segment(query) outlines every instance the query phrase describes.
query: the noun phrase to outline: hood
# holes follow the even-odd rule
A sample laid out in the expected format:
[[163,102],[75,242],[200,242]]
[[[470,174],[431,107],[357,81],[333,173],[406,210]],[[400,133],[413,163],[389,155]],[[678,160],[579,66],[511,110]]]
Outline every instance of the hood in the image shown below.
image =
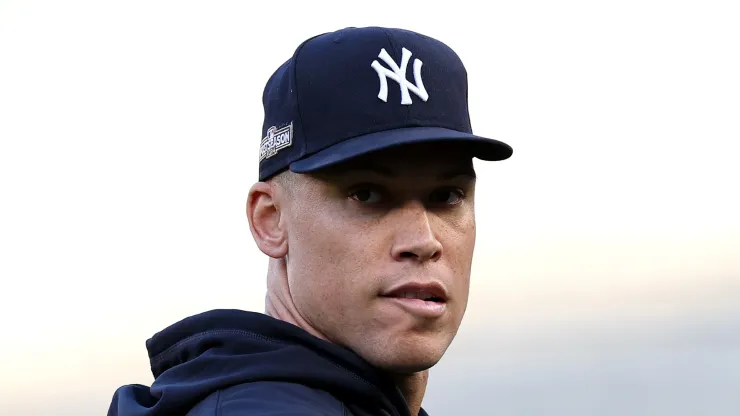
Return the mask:
[[350,350],[317,338],[296,326],[260,313],[237,310],[214,310],[184,319],[156,334],[146,342],[152,372],[155,379],[151,386],[129,385],[116,390],[108,415],[142,416],[184,414],[213,392],[239,384],[266,380],[297,383],[326,391],[345,402],[370,403],[400,416],[409,416],[406,401],[394,383]]

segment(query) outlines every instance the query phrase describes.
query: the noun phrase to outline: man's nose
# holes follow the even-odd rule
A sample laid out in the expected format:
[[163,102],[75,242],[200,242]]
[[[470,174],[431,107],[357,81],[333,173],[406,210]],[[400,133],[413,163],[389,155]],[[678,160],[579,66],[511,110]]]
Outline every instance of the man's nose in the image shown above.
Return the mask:
[[442,256],[442,245],[435,235],[426,208],[420,203],[416,202],[412,202],[398,208],[394,233],[394,243],[391,249],[391,253],[393,258],[398,261],[412,260],[417,262],[436,261]]

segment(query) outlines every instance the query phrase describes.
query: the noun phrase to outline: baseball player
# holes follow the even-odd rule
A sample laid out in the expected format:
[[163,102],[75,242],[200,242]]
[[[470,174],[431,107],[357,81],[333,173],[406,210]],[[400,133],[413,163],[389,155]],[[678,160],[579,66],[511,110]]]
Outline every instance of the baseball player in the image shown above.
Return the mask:
[[499,141],[474,135],[469,121],[467,71],[454,51],[438,40],[408,30],[368,27],[344,29],[306,39],[268,81],[262,95],[265,114],[259,149],[259,179],[250,189],[246,209],[250,231],[259,249],[269,257],[265,313],[220,309],[185,318],[153,336],[146,344],[155,381],[151,386],[127,385],[115,391],[108,414],[123,416],[176,415],[200,416],[211,415],[332,415],[427,415],[422,406],[429,369],[439,361],[454,338],[466,309],[476,232],[474,205],[476,177],[472,160],[499,161],[511,157],[512,147]]

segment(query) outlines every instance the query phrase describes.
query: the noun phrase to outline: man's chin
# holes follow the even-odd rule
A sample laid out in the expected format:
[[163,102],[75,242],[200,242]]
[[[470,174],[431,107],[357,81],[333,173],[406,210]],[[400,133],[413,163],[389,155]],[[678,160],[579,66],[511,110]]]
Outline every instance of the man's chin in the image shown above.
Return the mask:
[[384,369],[386,372],[402,376],[406,375],[410,375],[428,370],[434,366],[439,360],[429,363],[418,363],[393,366]]
[[372,360],[368,360],[371,364],[385,372],[400,375],[409,375],[427,370],[431,368],[439,362],[442,357],[437,354],[431,354],[422,356],[416,352],[407,356],[403,355],[377,357],[377,359]]
[[400,374],[412,374],[427,370],[437,364],[442,358],[451,342],[451,338],[443,334],[421,335],[413,334],[379,334],[375,337],[365,338],[362,343],[357,343],[349,348],[353,350],[371,365],[385,372]]

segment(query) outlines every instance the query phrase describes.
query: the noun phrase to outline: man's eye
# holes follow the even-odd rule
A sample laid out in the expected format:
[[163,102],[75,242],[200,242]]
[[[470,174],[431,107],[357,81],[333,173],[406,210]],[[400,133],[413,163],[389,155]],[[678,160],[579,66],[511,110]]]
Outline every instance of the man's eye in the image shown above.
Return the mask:
[[433,192],[430,199],[432,203],[441,204],[454,205],[462,201],[464,194],[461,190],[457,189],[440,189]]
[[351,193],[351,197],[359,202],[368,204],[377,203],[382,200],[382,195],[379,191],[371,189],[360,189]]

